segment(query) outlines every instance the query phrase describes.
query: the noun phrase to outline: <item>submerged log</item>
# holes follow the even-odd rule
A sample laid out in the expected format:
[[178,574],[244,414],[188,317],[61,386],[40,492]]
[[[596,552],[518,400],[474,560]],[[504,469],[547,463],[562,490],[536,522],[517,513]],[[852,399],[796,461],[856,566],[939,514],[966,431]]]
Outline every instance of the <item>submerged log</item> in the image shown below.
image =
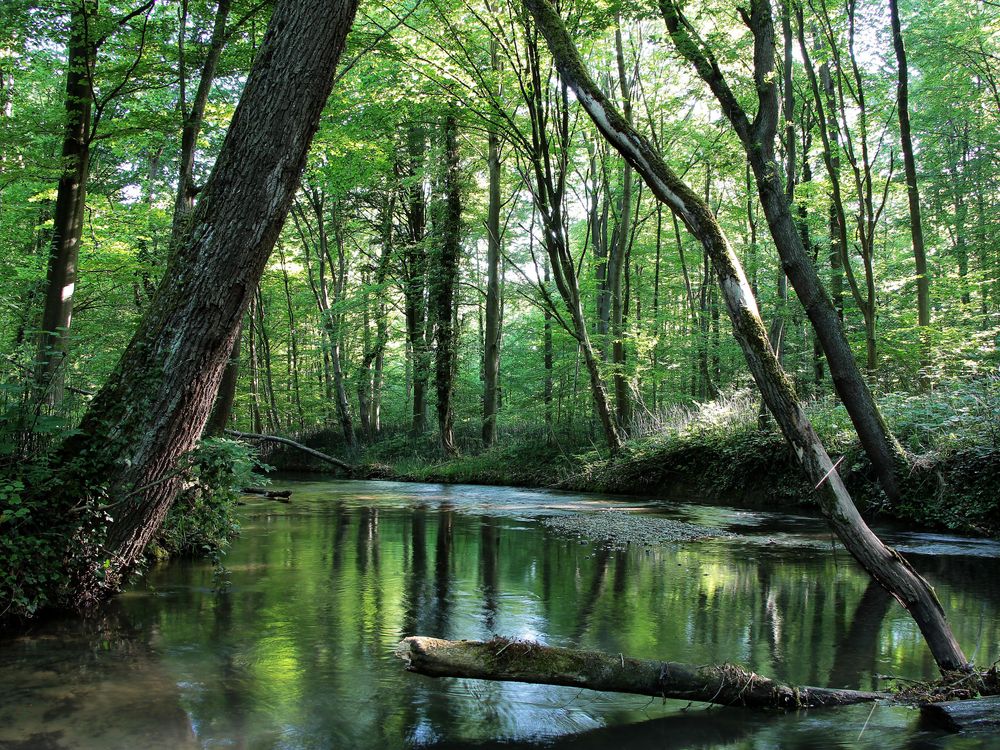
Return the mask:
[[1000,696],[996,695],[973,699],[921,704],[921,720],[924,725],[949,731],[997,731],[1000,727]]
[[340,468],[349,474],[353,473],[354,467],[340,460],[285,437],[270,435],[243,432],[227,429],[224,434],[243,440],[255,440],[265,442],[273,442],[289,446]]
[[556,685],[762,709],[792,710],[802,708],[845,705],[880,700],[889,696],[880,693],[785,685],[732,664],[702,666],[634,658],[600,652],[544,646],[537,643],[496,638],[490,641],[452,641],[412,635],[397,644],[395,655],[406,662],[407,670],[434,677],[457,677]]
[[287,490],[278,491],[274,490],[268,490],[264,488],[249,487],[245,487],[240,490],[244,494],[261,496],[273,500],[286,503],[290,503],[291,491]]

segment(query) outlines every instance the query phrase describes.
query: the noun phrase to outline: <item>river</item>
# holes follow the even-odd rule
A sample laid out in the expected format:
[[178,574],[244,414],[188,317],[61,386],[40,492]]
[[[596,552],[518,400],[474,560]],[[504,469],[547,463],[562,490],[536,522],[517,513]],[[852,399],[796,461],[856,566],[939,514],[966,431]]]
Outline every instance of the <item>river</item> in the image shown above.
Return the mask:
[[[229,551],[221,575],[205,562],[175,561],[157,566],[96,618],[54,620],[0,643],[0,750],[35,749],[532,747],[577,748],[1000,748],[1000,740],[989,735],[956,736],[922,729],[915,709],[865,706],[777,715],[565,688],[429,678],[407,673],[392,652],[401,636],[417,634],[451,638],[489,638],[492,634],[695,664],[734,662],[793,684],[883,689],[883,674],[911,680],[935,676],[934,665],[912,620],[859,570],[817,517],[700,504],[500,488],[341,481],[286,481],[275,485],[294,491],[291,505],[252,498],[242,510],[242,534]],[[933,584],[968,655],[982,666],[1000,659],[1000,542],[888,530],[883,533]],[[611,548],[548,529],[539,519],[557,514],[598,513],[611,506],[635,513],[697,523],[736,534],[716,540]]]

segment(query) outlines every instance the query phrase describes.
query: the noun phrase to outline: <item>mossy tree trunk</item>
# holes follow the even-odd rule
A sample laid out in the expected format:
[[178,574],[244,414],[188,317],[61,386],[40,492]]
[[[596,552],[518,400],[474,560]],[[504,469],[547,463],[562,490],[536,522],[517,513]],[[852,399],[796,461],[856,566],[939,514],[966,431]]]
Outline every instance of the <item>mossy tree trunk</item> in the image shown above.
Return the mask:
[[808,477],[816,486],[820,507],[837,535],[857,561],[905,607],[919,626],[939,667],[943,670],[968,669],[968,664],[932,588],[896,551],[883,544],[862,519],[824,447],[800,405],[792,385],[771,348],[750,287],[739,262],[710,209],[665,163],[660,155],[645,138],[628,125],[589,76],[559,16],[546,0],[523,0],[549,44],[562,80],[569,85],[604,137],[630,162],[660,200],[670,208],[701,243],[711,258],[734,331],[758,388]]
[[[782,271],[790,281],[805,309],[827,358],[834,386],[847,410],[886,495],[894,502],[900,499],[896,471],[906,465],[905,455],[883,419],[849,345],[839,316],[819,278],[814,264],[805,246],[791,211],[791,181],[795,172],[788,174],[786,186],[782,184],[782,169],[775,154],[774,146],[780,111],[778,81],[775,69],[775,33],[770,4],[765,0],[752,0],[749,13],[740,11],[754,38],[754,78],[759,107],[752,120],[732,91],[711,49],[699,38],[676,0],[661,0],[660,9],[676,48],[693,66],[712,91],[742,144],[754,175],[762,207],[782,263]],[[786,48],[790,46],[790,29],[785,36]],[[785,116],[790,127],[792,113],[788,111]]]
[[356,0],[278,0],[213,171],[192,216],[190,231],[176,248],[145,317],[110,378],[91,404],[76,434],[62,446],[53,507],[62,513],[84,500],[106,498],[111,521],[96,541],[106,559],[103,570],[76,569],[75,601],[84,606],[117,589],[156,532],[182,481],[177,461],[192,448],[202,432],[243,315],[256,288],[299,183],[307,152],[333,81],[333,74],[356,10]]

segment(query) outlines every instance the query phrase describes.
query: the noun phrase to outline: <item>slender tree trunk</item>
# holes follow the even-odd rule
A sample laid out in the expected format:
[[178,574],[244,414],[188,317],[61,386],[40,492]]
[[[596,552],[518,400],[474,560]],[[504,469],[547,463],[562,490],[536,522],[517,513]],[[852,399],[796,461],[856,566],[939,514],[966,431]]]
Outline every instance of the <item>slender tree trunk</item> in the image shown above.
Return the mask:
[[67,47],[67,76],[64,102],[66,119],[61,152],[62,170],[58,184],[46,277],[46,293],[39,338],[34,383],[38,398],[55,407],[61,402],[63,393],[64,364],[72,318],[79,249],[82,236],[90,160],[92,89],[91,81],[96,50],[93,34],[98,14],[98,0],[74,0],[71,6],[69,40]]
[[[337,256],[335,266],[333,257],[327,256],[333,283],[334,300],[332,305],[329,300],[325,300],[330,344],[330,355],[338,416],[345,441],[349,447],[354,448],[357,443],[349,400],[347,396],[343,366],[343,337],[342,312],[333,309],[333,304],[342,301],[345,292],[347,271],[342,222],[339,204],[334,209],[334,227]],[[326,284],[322,292],[326,294]]]
[[85,415],[76,434],[65,441],[59,458],[60,490],[49,498],[56,515],[90,497],[110,497],[108,530],[93,541],[101,551],[97,559],[71,559],[77,605],[91,604],[118,588],[155,533],[183,480],[177,461],[192,448],[202,432],[242,318],[285,219],[356,8],[354,0],[279,0],[214,168],[192,218],[190,233],[176,248],[151,305],[119,363]]
[[453,323],[456,302],[455,295],[461,246],[461,210],[459,160],[457,137],[457,124],[454,112],[449,111],[444,120],[445,152],[445,172],[444,179],[445,203],[439,256],[432,276],[431,301],[436,317],[436,367],[435,376],[438,423],[442,449],[446,456],[457,455],[454,434],[454,414],[453,408],[454,375],[457,363],[456,332]]
[[[500,315],[500,249],[500,221],[501,199],[500,185],[501,173],[499,136],[492,128],[488,134],[488,172],[489,188],[487,218],[487,276],[484,342],[484,386],[482,440],[485,447],[490,447],[496,439],[497,395],[500,361],[501,326]],[[491,56],[494,70],[498,69],[498,56],[495,42],[491,48]]]
[[652,382],[652,410],[656,414],[659,404],[658,400],[660,335],[661,331],[659,319],[661,267],[662,237],[662,204],[657,203],[656,210],[656,221],[654,274],[651,321],[652,325],[653,340],[651,354],[652,370],[650,374]]
[[[631,239],[630,224],[632,209],[632,185],[633,177],[631,165],[625,160],[622,175],[622,193],[619,214],[608,264],[608,286],[611,298],[611,323],[613,378],[618,426],[626,434],[632,418],[632,406],[626,371],[626,360],[624,314],[627,307],[623,302],[623,271]],[[628,124],[632,125],[632,106],[624,56],[620,16],[615,17],[615,49],[623,116]]]
[[908,67],[897,0],[889,0],[889,6],[893,43],[897,64],[897,112],[899,123],[910,219],[911,238],[917,274],[918,308],[918,325],[922,327],[930,326],[930,283],[922,227],[920,201],[916,167],[911,132],[908,97]]
[[213,407],[203,433],[207,437],[217,437],[222,436],[232,416],[238,384],[242,334],[242,321],[234,338],[231,352],[223,373]]
[[294,402],[298,419],[299,430],[303,430],[305,418],[301,398],[301,390],[299,372],[299,365],[300,361],[298,345],[298,334],[287,266],[283,249],[279,242],[278,248],[288,320],[289,352],[289,374]]
[[[543,393],[544,415],[546,429],[547,441],[551,442],[553,438],[553,412],[552,408],[553,396],[553,371],[554,361],[553,338],[553,315],[550,309],[546,306],[543,313],[543,359],[544,373]],[[549,264],[546,260],[543,270],[543,281],[547,287],[550,281]]]
[[266,400],[268,429],[272,432],[282,432],[282,427],[275,394],[270,341],[266,326],[266,314],[262,293],[258,285],[255,297],[254,312],[256,319],[256,331],[258,339],[258,348],[260,365],[263,372],[263,394]]
[[605,137],[635,167],[657,197],[675,212],[712,258],[721,291],[724,295],[735,335],[758,387],[807,476],[815,483],[819,504],[832,528],[855,559],[903,605],[918,624],[941,670],[969,670],[969,664],[950,628],[941,605],[929,584],[895,551],[883,544],[861,518],[835,467],[799,403],[795,391],[771,349],[750,288],[738,260],[707,205],[673,173],[645,138],[629,127],[590,78],[557,13],[546,0],[524,0],[552,51],[562,80],[573,88],[578,100]]
[[412,122],[407,129],[407,197],[406,212],[408,235],[403,261],[404,268],[403,281],[406,331],[411,357],[412,411],[412,432],[416,437],[426,432],[426,389],[429,376],[429,343],[427,337],[427,290],[426,201],[424,189],[424,166],[425,134],[422,126]]
[[[198,190],[194,182],[194,169],[197,144],[219,60],[227,39],[225,27],[233,0],[219,0],[211,36],[200,72],[198,88],[189,110],[185,98],[187,79],[185,45],[186,30],[182,27],[178,40],[180,64],[180,104],[183,121],[181,138],[180,163],[172,226],[172,240],[176,243],[184,238]],[[183,12],[186,19],[187,3],[183,2]]]
[[[531,125],[531,148],[530,156],[532,176],[529,185],[542,226],[543,241],[556,287],[569,315],[569,320],[560,320],[568,332],[575,337],[589,375],[593,405],[610,452],[614,454],[621,449],[623,442],[600,369],[600,362],[592,344],[583,306],[579,284],[577,262],[570,249],[564,210],[570,131],[568,88],[565,84],[560,87],[558,107],[550,99],[549,89],[544,83],[537,42],[537,32],[525,18],[527,63],[525,72],[530,80],[521,82]],[[541,290],[551,307],[552,302],[544,285]]]
[[260,406],[260,391],[259,358],[257,343],[257,297],[253,295],[249,304],[247,317],[249,325],[247,333],[248,343],[248,364],[250,385],[249,402],[251,429],[255,432],[259,433],[263,432],[263,421]]

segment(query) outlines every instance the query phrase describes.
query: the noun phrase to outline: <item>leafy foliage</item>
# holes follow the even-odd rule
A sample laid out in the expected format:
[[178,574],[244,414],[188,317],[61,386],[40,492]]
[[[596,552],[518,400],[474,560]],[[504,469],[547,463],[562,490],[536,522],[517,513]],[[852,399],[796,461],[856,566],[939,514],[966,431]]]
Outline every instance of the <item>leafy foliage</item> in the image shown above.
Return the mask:
[[239,533],[239,524],[236,513],[241,488],[260,484],[261,478],[253,472],[257,469],[267,470],[245,444],[226,439],[212,438],[202,441],[186,458],[185,476],[188,483],[169,510],[158,535],[153,555],[206,557],[220,564],[228,543]]

